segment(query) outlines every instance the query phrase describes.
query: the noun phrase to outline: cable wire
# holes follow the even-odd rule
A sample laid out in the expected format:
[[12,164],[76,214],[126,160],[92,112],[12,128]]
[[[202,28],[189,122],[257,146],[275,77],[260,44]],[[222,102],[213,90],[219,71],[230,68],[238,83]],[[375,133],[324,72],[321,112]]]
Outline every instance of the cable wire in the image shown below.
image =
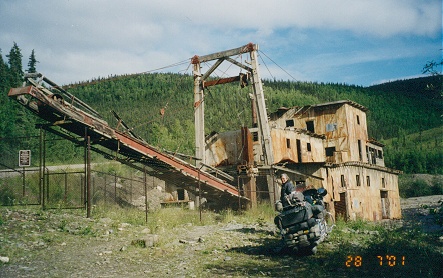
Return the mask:
[[289,73],[283,68],[279,65],[273,60],[263,52],[259,50],[259,52],[263,54],[265,56],[270,60],[278,67],[289,76],[295,81],[299,81]]

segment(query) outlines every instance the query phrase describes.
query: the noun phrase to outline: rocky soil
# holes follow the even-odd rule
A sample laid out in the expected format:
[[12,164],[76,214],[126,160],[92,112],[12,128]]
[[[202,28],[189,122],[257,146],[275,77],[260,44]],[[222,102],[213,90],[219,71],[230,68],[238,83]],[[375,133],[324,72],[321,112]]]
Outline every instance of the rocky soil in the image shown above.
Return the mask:
[[[234,221],[210,226],[201,226],[186,224],[175,228],[171,231],[159,232],[153,235],[148,227],[132,225],[125,223],[117,223],[109,218],[91,219],[68,212],[51,213],[27,209],[14,209],[0,208],[0,277],[180,277],[293,277],[290,265],[297,264],[298,269],[302,271],[308,262],[280,253],[278,235],[273,223],[238,223]],[[395,223],[398,225],[422,225],[429,231],[443,234],[442,225],[438,225],[430,209],[438,206],[443,196],[435,196],[411,198],[402,201],[404,219]],[[1,250],[8,253],[1,255]]]

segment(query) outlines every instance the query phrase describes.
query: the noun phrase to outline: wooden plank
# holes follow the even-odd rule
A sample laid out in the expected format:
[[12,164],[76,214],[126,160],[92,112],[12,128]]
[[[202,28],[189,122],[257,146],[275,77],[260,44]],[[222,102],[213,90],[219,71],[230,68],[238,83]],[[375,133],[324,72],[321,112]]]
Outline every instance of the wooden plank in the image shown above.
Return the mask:
[[207,55],[201,56],[194,56],[191,61],[192,64],[196,64],[200,63],[214,60],[219,59],[223,57],[228,57],[240,54],[245,53],[251,52],[255,50],[258,50],[258,45],[250,43],[241,47],[229,50],[219,52]]

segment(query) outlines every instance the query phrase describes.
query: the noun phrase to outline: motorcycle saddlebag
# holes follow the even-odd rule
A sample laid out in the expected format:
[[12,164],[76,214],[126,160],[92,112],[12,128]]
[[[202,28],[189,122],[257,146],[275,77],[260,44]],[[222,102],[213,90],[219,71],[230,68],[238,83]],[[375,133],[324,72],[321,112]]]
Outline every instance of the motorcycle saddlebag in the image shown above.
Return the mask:
[[306,221],[311,218],[312,218],[313,215],[312,210],[310,206],[303,206],[299,207],[295,207],[280,214],[282,228],[286,228],[295,224]]

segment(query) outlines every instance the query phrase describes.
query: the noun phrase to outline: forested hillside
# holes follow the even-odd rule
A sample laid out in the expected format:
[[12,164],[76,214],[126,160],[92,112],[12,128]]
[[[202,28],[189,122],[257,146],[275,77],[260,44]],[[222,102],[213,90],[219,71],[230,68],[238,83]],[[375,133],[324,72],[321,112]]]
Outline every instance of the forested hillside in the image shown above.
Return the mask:
[[[442,111],[442,76],[428,76],[430,77],[398,81],[369,87],[341,84],[331,84],[274,80],[263,80],[268,112],[271,112],[282,106],[289,107],[348,99],[363,105],[369,109],[368,122],[369,136],[387,144],[385,148],[385,157],[387,166],[410,173],[443,173],[442,127],[441,119]],[[67,90],[94,108],[114,127],[117,123],[110,111],[114,110],[137,134],[153,145],[180,153],[193,154],[194,143],[193,110],[193,79],[191,75],[171,73],[154,73],[137,75],[93,79],[89,81],[65,86]],[[249,94],[252,87],[241,88],[238,83],[220,86],[211,87],[205,92],[205,132],[235,130],[244,125],[250,126],[251,118]],[[21,55],[20,50],[15,43],[6,61],[0,56],[0,105],[0,137],[13,137],[37,134],[33,126],[38,119],[6,97],[9,87],[21,86],[23,71],[21,63],[17,57]],[[26,72],[39,71],[35,67],[37,62],[32,51]]]

